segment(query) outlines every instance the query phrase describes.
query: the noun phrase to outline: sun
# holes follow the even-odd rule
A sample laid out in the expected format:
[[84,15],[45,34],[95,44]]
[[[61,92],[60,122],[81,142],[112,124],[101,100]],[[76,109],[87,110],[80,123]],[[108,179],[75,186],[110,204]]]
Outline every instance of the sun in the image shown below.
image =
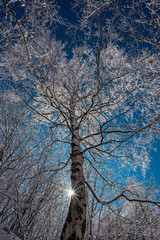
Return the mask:
[[75,189],[70,186],[71,187],[66,188],[65,190],[66,194],[65,194],[69,201],[72,199],[77,197],[76,190],[77,189]]
[[71,189],[68,189],[67,193],[70,198],[75,195],[75,191]]

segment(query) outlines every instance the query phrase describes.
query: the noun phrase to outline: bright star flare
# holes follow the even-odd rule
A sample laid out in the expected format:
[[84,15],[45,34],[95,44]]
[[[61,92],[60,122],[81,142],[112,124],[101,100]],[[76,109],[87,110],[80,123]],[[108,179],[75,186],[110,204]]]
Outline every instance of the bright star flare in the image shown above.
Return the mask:
[[70,189],[67,191],[69,197],[72,198],[70,197],[74,196],[75,193],[74,190]]

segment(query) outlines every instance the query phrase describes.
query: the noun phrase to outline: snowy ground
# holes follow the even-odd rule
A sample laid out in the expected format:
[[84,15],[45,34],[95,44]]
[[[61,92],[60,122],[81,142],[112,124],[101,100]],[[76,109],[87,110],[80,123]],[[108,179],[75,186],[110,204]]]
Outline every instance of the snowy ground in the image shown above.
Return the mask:
[[9,232],[11,233],[7,233],[7,232],[3,230],[3,227],[4,226],[0,225],[0,240],[20,240],[20,239],[16,237],[13,233]]

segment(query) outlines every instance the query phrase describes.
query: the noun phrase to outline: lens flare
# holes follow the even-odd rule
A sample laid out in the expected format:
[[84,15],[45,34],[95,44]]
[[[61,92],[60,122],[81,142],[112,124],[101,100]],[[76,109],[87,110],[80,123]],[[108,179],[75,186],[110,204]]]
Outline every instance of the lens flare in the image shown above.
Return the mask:
[[70,197],[74,196],[75,193],[74,190],[70,189],[67,191],[69,197],[72,198]]

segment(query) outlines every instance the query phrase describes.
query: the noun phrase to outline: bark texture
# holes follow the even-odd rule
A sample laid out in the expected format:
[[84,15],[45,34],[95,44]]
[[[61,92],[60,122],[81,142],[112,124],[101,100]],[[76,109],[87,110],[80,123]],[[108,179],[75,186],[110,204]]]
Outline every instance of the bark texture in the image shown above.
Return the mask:
[[60,239],[63,240],[83,240],[84,238],[85,231],[86,227],[86,203],[85,184],[85,180],[83,172],[83,157],[81,151],[80,145],[79,130],[77,126],[76,118],[75,117],[74,104],[75,103],[71,104],[71,112],[70,116],[71,122],[72,138],[71,149],[72,147],[71,157],[72,161],[71,170],[71,179],[72,189],[73,189],[75,193],[71,198],[68,214],[65,222],[63,228]]

